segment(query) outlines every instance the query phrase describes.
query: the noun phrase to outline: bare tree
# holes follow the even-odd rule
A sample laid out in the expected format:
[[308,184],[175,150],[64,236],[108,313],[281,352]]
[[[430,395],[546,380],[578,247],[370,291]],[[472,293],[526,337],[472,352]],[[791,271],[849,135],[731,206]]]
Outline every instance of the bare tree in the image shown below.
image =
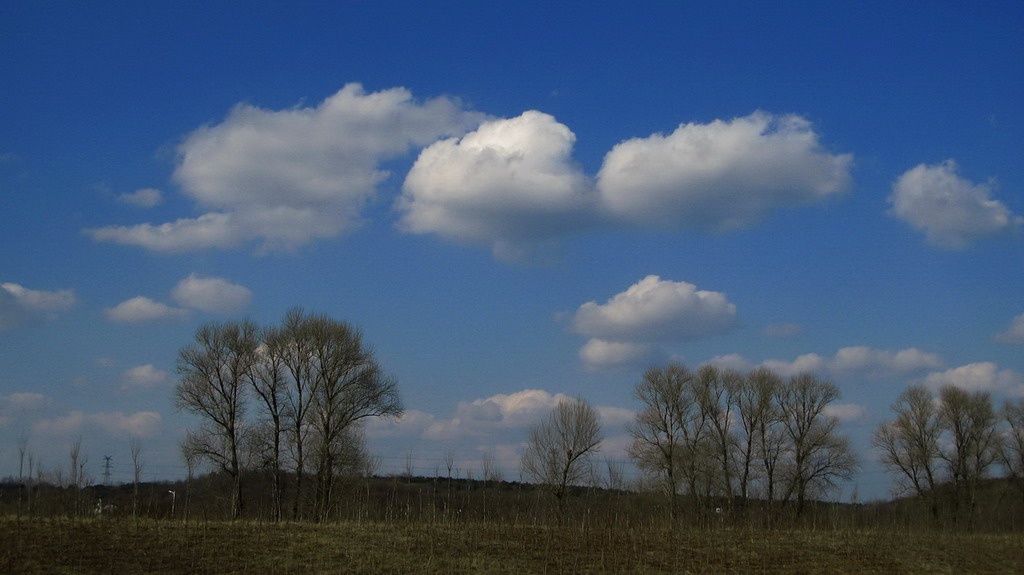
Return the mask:
[[406,453],[403,470],[402,476],[406,481],[410,481],[414,477],[415,469],[413,453],[412,449],[409,449]]
[[759,474],[763,478],[765,497],[770,506],[774,497],[776,463],[781,453],[780,416],[774,400],[783,382],[778,376],[766,368],[758,368],[748,374],[740,387],[736,401],[738,416],[739,495],[745,502],[750,498],[752,486]]
[[313,335],[312,355],[315,367],[315,388],[310,421],[316,440],[314,453],[316,457],[317,477],[316,516],[322,520],[327,518],[333,507],[334,474],[343,450],[350,448],[345,442],[351,438],[351,426],[369,417],[400,416],[403,412],[396,381],[385,375],[369,347],[363,344],[361,333],[349,324],[321,316],[315,316],[307,320]]
[[857,463],[847,440],[837,432],[838,419],[825,413],[825,408],[840,397],[839,389],[832,383],[821,380],[810,374],[804,373],[790,378],[777,395],[777,399],[788,441],[787,449],[791,456],[787,489],[785,500],[789,500],[795,495],[797,503],[796,513],[799,517],[804,511],[806,498],[811,488],[826,489],[832,488],[838,479],[848,479],[857,468]]
[[133,517],[137,516],[139,492],[139,487],[143,465],[141,457],[142,446],[139,438],[134,435],[130,437],[130,453],[133,465]]
[[33,466],[38,462],[30,451],[28,454],[28,464],[27,485],[27,489],[28,497],[27,495],[28,511],[30,515],[33,510]]
[[444,456],[444,462],[447,474],[446,476],[449,481],[449,487],[452,477],[453,479],[454,468],[456,460],[454,449],[450,448],[451,447],[445,449]]
[[257,355],[253,370],[250,375],[250,382],[259,401],[262,416],[265,440],[261,443],[265,454],[261,459],[262,466],[269,469],[272,474],[272,519],[277,522],[283,519],[282,441],[284,430],[285,404],[283,399],[286,383],[284,372],[285,356],[288,343],[280,330],[271,328],[263,330],[261,339],[262,343],[257,349]]
[[483,453],[481,460],[481,475],[484,481],[488,483],[497,483],[502,481],[502,476],[500,470],[498,470],[493,453],[490,450]]
[[522,470],[537,482],[546,486],[552,491],[561,505],[569,487],[581,484],[592,476],[590,456],[599,450],[601,439],[601,427],[598,413],[583,398],[561,401],[546,418],[530,428],[528,444],[521,460]]
[[242,491],[242,441],[245,428],[245,394],[250,385],[259,342],[258,329],[250,320],[220,324],[206,324],[197,330],[194,344],[180,349],[178,356],[178,372],[181,377],[175,393],[177,407],[202,417],[202,427],[197,433],[190,430],[187,441],[191,449],[226,473],[232,479],[231,518],[238,518],[243,510]]
[[624,462],[620,460],[615,460],[605,457],[605,487],[612,491],[621,491],[626,489],[625,468]]
[[303,493],[303,480],[306,468],[306,457],[305,450],[310,430],[308,420],[318,380],[315,375],[316,369],[313,352],[315,345],[313,332],[310,328],[309,316],[299,307],[289,309],[284,318],[279,332],[282,339],[282,360],[288,378],[283,395],[284,404],[285,426],[294,465],[295,487],[292,514],[294,519],[299,519]]
[[912,386],[902,393],[891,408],[897,417],[892,421],[883,423],[875,431],[871,444],[881,452],[881,464],[899,477],[902,488],[928,500],[932,517],[938,519],[938,506],[936,488],[938,477],[939,447],[942,430],[938,415],[938,409],[930,392],[922,386]]
[[989,392],[969,392],[954,386],[946,386],[940,389],[940,403],[938,418],[948,435],[947,448],[940,450],[940,456],[952,481],[954,490],[954,519],[958,521],[965,503],[969,522],[974,520],[978,487],[988,470],[997,460],[1000,450],[1000,438],[997,428],[998,421]]
[[1011,480],[1020,490],[1024,497],[1024,397],[1015,401],[1006,401],[1004,406],[1003,415],[1008,427],[1001,445],[1001,459]]
[[723,370],[713,365],[705,365],[699,371],[694,381],[696,388],[695,396],[700,409],[708,423],[709,439],[711,449],[712,461],[717,463],[717,469],[708,470],[714,481],[708,486],[715,490],[717,495],[725,496],[731,501],[734,495],[735,460],[737,439],[733,430],[734,424],[734,411],[737,406],[743,379],[739,373],[728,369]]
[[186,440],[179,446],[181,457],[186,465],[187,477],[186,475],[185,494],[183,505],[184,512],[183,517],[186,521],[188,520],[191,500],[191,491],[192,483],[197,466],[199,462],[200,456]]
[[[23,431],[19,434],[17,442],[19,458],[19,473],[18,477],[19,489],[19,503],[18,512],[20,517],[22,501],[26,496],[30,497],[30,492],[27,488],[24,472],[24,467],[27,455],[30,457],[28,444],[29,440],[28,435]],[[29,477],[31,477],[31,468],[29,472]]]
[[641,470],[657,475],[660,479],[664,493],[669,499],[669,515],[674,518],[677,512],[677,498],[680,486],[680,472],[684,455],[685,423],[695,406],[695,401],[690,390],[694,376],[683,364],[673,363],[665,367],[648,369],[634,390],[634,396],[644,406],[637,412],[634,422],[628,427],[633,439],[628,452]]
[[80,513],[81,491],[87,484],[88,480],[85,473],[85,466],[88,458],[81,453],[82,439],[80,435],[76,440],[72,442],[69,452],[69,467],[68,484],[72,491],[72,495],[73,503],[72,512],[76,514]]

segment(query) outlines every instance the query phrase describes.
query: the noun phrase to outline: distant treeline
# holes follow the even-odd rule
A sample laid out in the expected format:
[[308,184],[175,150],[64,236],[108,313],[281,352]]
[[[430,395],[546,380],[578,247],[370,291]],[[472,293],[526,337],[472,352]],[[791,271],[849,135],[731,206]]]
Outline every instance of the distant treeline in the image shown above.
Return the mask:
[[[719,527],[849,529],[893,528],[921,530],[958,530],[980,532],[1024,532],[1024,501],[1007,479],[988,479],[979,484],[976,503],[978,520],[970,525],[954,520],[953,485],[941,485],[935,498],[940,502],[940,521],[933,519],[930,499],[915,496],[868,503],[844,503],[810,500],[799,518],[792,506],[780,509],[760,499],[741,501],[716,498],[699,502],[708,509],[698,512],[688,496],[681,496],[680,512],[671,520],[663,494],[593,487],[574,487],[561,506],[543,486],[519,482],[394,475],[385,477],[342,477],[337,487],[343,501],[328,520],[379,522],[475,522],[527,524],[621,525],[624,529],[635,526],[715,528]],[[21,517],[90,517],[123,520],[131,517],[183,521],[229,520],[232,478],[222,472],[199,476],[190,481],[131,484],[58,487],[49,483],[19,484],[13,477],[0,481],[0,514]],[[267,496],[272,487],[267,475],[253,471],[245,479],[246,496],[252,503],[241,518],[271,521],[274,515]]]

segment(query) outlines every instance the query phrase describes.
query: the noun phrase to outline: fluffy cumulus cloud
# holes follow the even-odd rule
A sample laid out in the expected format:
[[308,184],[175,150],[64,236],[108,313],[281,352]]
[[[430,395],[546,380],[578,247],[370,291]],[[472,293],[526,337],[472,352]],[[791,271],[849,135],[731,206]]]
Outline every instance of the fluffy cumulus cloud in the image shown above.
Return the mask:
[[705,124],[684,124],[667,137],[659,134],[620,142],[606,156],[595,182],[580,170],[570,156],[576,138],[569,128],[545,113],[529,111],[516,118],[492,120],[466,136],[437,142],[423,151],[407,177],[398,207],[402,214],[401,226],[408,232],[427,233],[489,246],[500,257],[519,258],[568,234],[598,226],[679,229],[727,230],[752,225],[777,208],[815,203],[848,189],[852,157],[825,152],[809,122],[798,116],[758,112],[742,118]]
[[1024,314],[1020,314],[1013,318],[1006,330],[996,335],[994,338],[998,342],[1014,344],[1024,344]]
[[580,358],[588,368],[598,369],[644,363],[667,355],[652,344],[687,340],[726,332],[736,324],[736,306],[722,293],[697,289],[692,283],[663,280],[658,276],[650,275],[601,304],[593,301],[582,304],[573,315],[571,327],[573,331],[590,339],[580,351]]
[[163,370],[158,369],[151,364],[147,364],[130,368],[124,371],[121,377],[123,389],[134,387],[158,387],[167,385],[171,383],[172,379],[169,373]]
[[684,340],[724,332],[734,326],[736,319],[736,307],[723,293],[696,289],[694,284],[664,280],[656,275],[649,275],[601,305],[593,301],[582,304],[575,313],[572,322],[572,329],[581,335],[615,341],[655,342]]
[[597,179],[602,206],[615,219],[646,227],[653,226],[669,229],[698,229],[720,231],[745,227],[756,223],[777,208],[815,203],[844,191],[849,186],[852,155],[832,155],[823,149],[809,121],[797,116],[757,113],[727,121],[717,120],[707,124],[683,124],[668,136],[660,134],[625,141],[617,145],[607,154]]
[[397,208],[402,212],[401,228],[414,233],[436,233],[444,237],[487,245],[500,257],[515,258],[531,251],[539,243],[585,226],[591,209],[590,182],[570,158],[576,137],[569,128],[545,113],[528,111],[515,118],[489,121],[461,138],[451,138],[434,143],[422,151],[406,178]]
[[187,309],[176,308],[143,296],[138,296],[120,303],[114,307],[105,309],[105,314],[108,320],[119,323],[138,323],[156,321],[172,321],[187,318],[189,313]]
[[987,391],[1001,393],[1016,396],[1024,396],[1024,375],[1009,369],[999,370],[997,364],[990,362],[977,362],[939,372],[929,374],[923,380],[924,385],[934,390],[950,385],[958,387],[968,391]]
[[[199,208],[198,215],[169,221],[86,230],[95,240],[137,245],[157,251],[183,252],[214,248],[231,248],[258,242],[260,250],[292,249],[320,238],[334,237],[359,224],[364,206],[374,198],[379,184],[389,176],[381,164],[418,148],[423,148],[404,181],[402,194],[395,204],[401,230],[486,246],[502,259],[527,259],[545,252],[567,234],[597,227],[653,227],[720,231],[749,226],[781,207],[811,204],[842,192],[849,186],[851,155],[827,153],[810,123],[799,116],[757,112],[746,117],[680,125],[673,133],[623,141],[609,151],[596,178],[586,175],[572,158],[576,135],[550,115],[532,110],[510,119],[495,119],[465,110],[459,102],[445,97],[417,103],[406,89],[397,88],[371,93],[352,83],[316,106],[269,110],[246,104],[236,106],[223,122],[196,130],[181,143],[174,179]],[[120,201],[148,208],[162,203],[162,192],[148,188],[118,197]]]
[[951,159],[937,165],[918,165],[900,176],[893,185],[893,191],[889,198],[891,206],[890,213],[925,234],[928,242],[937,246],[955,249],[962,249],[979,239],[1009,233],[1020,227],[1024,219],[1015,215],[1002,203],[992,198],[990,184],[976,184],[957,175],[957,164]]
[[379,164],[443,137],[459,135],[479,124],[484,118],[482,114],[466,112],[458,102],[444,97],[417,103],[406,89],[396,88],[368,94],[359,84],[350,84],[316,106],[271,110],[239,103],[222,123],[198,129],[182,142],[174,178],[205,213],[167,223],[107,227],[87,231],[95,240],[137,245],[157,251],[182,252],[216,247],[231,248],[257,240],[263,249],[292,249],[319,238],[335,237],[358,223],[362,207],[374,197],[378,184],[388,176]]
[[179,282],[171,292],[171,298],[181,306],[211,313],[227,313],[240,311],[248,306],[252,298],[252,292],[246,287],[231,283],[223,278],[209,277],[202,277],[194,273]]
[[840,377],[854,375],[879,378],[896,375],[904,375],[939,368],[944,364],[940,356],[913,348],[896,351],[876,349],[864,346],[854,346],[840,349],[831,358],[812,353],[799,356],[792,361],[780,360],[766,360],[762,365],[785,377],[804,372],[824,374]]
[[131,193],[120,194],[117,198],[119,202],[142,208],[151,208],[159,205],[163,203],[163,194],[160,190],[152,188],[143,188]]
[[77,298],[72,290],[65,290],[47,291],[28,289],[21,285],[13,283],[0,283],[0,331],[17,327],[40,320],[52,317],[59,313],[71,309],[77,302]]

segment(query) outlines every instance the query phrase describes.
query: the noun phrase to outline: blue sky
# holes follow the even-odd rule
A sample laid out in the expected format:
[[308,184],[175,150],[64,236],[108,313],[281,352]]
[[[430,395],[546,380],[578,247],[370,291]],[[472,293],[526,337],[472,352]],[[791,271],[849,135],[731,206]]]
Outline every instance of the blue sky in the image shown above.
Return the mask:
[[891,483],[878,473],[867,438],[906,384],[952,384],[991,391],[998,400],[1024,395],[1024,112],[1024,41],[1019,31],[1024,12],[1017,3],[788,3],[770,8],[739,3],[564,4],[416,3],[174,3],[168,6],[14,1],[0,8],[0,439],[0,475],[17,473],[17,437],[23,433],[44,469],[66,465],[68,445],[80,436],[96,479],[105,454],[114,457],[114,479],[129,480],[129,436],[140,436],[150,479],[182,475],[174,444],[191,421],[172,407],[175,356],[201,323],[249,317],[269,325],[295,304],[357,324],[402,388],[406,419],[367,427],[384,472],[402,468],[410,454],[418,473],[430,474],[453,449],[463,470],[474,470],[489,452],[510,478],[518,478],[517,452],[529,426],[563,395],[585,397],[602,410],[608,459],[623,459],[624,425],[636,407],[631,391],[645,368],[671,359],[744,368],[767,364],[784,374],[807,368],[839,384],[844,396],[836,410],[865,463],[855,483],[862,497],[885,496]]

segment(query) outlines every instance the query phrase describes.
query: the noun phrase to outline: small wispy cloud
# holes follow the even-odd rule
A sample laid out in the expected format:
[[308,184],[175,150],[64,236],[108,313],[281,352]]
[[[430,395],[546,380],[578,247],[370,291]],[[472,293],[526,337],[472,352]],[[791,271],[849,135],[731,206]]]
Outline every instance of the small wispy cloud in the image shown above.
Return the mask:
[[68,311],[77,304],[78,300],[73,290],[57,290],[53,291],[35,290],[13,283],[0,283],[0,331],[17,327],[56,316],[58,313]]
[[997,342],[1013,344],[1024,344],[1024,313],[1014,317],[1011,321],[1009,326],[1002,332],[992,338]]
[[188,309],[176,308],[143,296],[137,296],[105,310],[105,314],[108,320],[119,323],[137,323],[157,321],[173,321],[187,318],[189,314]]
[[159,205],[163,203],[163,194],[160,190],[153,188],[143,188],[130,193],[121,194],[117,198],[119,202],[142,208],[151,208]]
[[173,321],[187,319],[194,310],[210,313],[236,313],[248,307],[252,299],[252,292],[248,288],[219,277],[204,277],[194,273],[178,282],[171,291],[171,297],[180,307],[171,306],[144,296],[137,296],[105,310],[107,320],[120,323],[137,323],[157,321]]

